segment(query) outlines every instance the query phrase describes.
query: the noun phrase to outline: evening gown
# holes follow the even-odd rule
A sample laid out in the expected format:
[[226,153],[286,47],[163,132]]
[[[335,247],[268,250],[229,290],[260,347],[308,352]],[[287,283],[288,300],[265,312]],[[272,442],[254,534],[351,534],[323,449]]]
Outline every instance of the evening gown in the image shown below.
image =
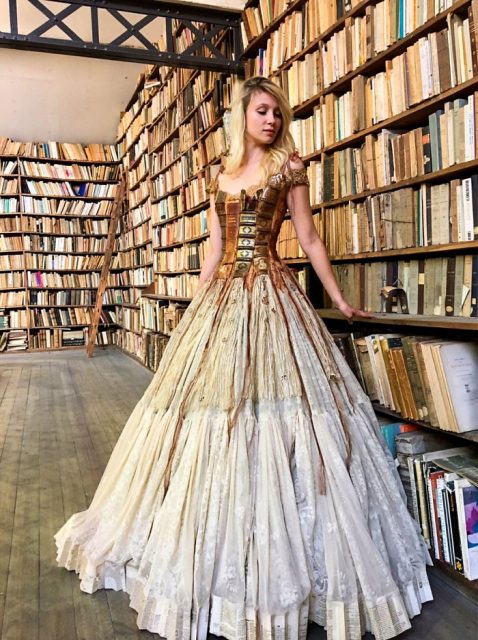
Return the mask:
[[205,639],[209,632],[233,640],[304,639],[309,620],[326,627],[328,640],[357,640],[369,629],[379,640],[393,637],[410,627],[410,619],[421,611],[421,603],[432,598],[426,572],[429,556],[414,519],[409,514],[394,462],[387,450],[370,403],[293,274],[276,253],[276,241],[286,213],[286,195],[292,185],[307,183],[306,171],[283,169],[259,189],[232,195],[220,190],[215,179],[211,185],[222,230],[223,256],[217,268],[192,301],[170,339],[155,376],[124,427],[88,510],[72,515],[55,536],[60,565],[79,573],[82,591],[92,593],[102,588],[127,591],[139,626],[172,640]]

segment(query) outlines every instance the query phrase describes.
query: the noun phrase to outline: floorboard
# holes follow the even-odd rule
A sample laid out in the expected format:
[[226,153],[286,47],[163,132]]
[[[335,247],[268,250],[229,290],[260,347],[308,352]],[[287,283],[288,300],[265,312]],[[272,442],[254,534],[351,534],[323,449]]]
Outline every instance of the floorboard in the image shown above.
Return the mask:
[[[129,415],[152,378],[151,373],[116,348],[96,349],[93,359],[88,359],[83,351],[44,352],[33,354],[5,354],[0,357],[0,636],[4,640],[154,640],[160,636],[136,628],[136,613],[130,608],[127,594],[111,591],[101,591],[91,595],[80,592],[77,575],[57,567],[53,535],[71,514],[86,509],[91,500],[116,441]],[[405,640],[451,640],[476,640],[478,612],[476,600],[466,588],[457,589],[455,583],[440,570],[434,569],[430,572],[435,601],[424,606],[422,614],[414,620],[412,629],[399,636]],[[326,640],[326,632],[315,625],[310,625],[308,640]]]

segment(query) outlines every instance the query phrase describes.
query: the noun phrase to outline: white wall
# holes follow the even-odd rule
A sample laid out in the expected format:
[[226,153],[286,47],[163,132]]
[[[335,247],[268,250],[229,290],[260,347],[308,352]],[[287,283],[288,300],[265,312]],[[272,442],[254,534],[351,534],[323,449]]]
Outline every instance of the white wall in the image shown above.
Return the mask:
[[0,49],[0,83],[2,97],[0,101],[0,135],[21,141],[44,141],[49,140],[79,142],[113,142],[116,136],[120,113],[128,101],[136,84],[137,77],[143,69],[143,65],[79,57],[5,49]]
[[[144,65],[82,57],[24,51],[0,47],[0,135],[21,141],[41,141],[100,142],[109,143],[115,140],[120,113],[125,107],[134,90],[138,76],[144,70]],[[243,9],[244,0],[195,0],[190,4],[199,4],[232,9]],[[5,30],[7,2],[0,0],[0,30]],[[60,2],[54,10],[54,3],[50,3],[50,8],[58,13],[64,6]],[[27,14],[27,21],[38,19],[38,11],[33,14]]]

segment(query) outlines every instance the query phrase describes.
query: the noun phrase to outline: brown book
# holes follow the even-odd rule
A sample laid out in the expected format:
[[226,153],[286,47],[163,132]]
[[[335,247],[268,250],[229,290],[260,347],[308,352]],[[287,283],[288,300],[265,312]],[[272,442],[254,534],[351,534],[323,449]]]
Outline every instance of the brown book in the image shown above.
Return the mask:
[[419,420],[419,415],[412,390],[410,379],[407,370],[403,347],[400,347],[393,350],[398,376],[398,380],[405,404],[408,417],[414,420]]
[[412,345],[417,363],[419,373],[421,380],[428,413],[428,420],[432,426],[439,426],[435,405],[431,391],[429,378],[422,351],[423,343],[431,342],[429,339],[422,337],[417,337],[415,342]]
[[[475,18],[478,20],[478,14],[475,14],[473,6],[473,2],[468,8],[469,29],[470,33],[471,47],[473,76],[478,75],[478,54],[476,33]],[[475,12],[478,8],[477,4],[475,0]]]
[[450,61],[448,46],[448,29],[443,29],[437,33],[437,46],[440,74],[440,88],[441,92],[448,90],[452,85]]
[[396,411],[405,417],[403,400],[399,384],[398,376],[392,358],[392,349],[401,343],[400,335],[395,334],[378,335],[380,349],[381,349],[383,361],[386,373],[386,380],[383,381],[382,388],[384,391],[384,395],[388,396],[388,404],[392,410]]
[[402,339],[403,352],[405,357],[406,367],[411,383],[411,388],[414,398],[415,405],[417,409],[418,415],[420,420],[426,420],[428,414],[421,380],[415,355],[413,348],[413,344],[416,340],[415,336],[404,336]]

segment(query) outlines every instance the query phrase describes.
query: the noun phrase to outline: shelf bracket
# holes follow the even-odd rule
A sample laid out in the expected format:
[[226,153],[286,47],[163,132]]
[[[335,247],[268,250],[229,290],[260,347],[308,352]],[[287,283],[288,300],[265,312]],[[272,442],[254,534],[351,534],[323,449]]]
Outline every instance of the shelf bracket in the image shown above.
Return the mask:
[[[35,51],[73,55],[140,63],[194,68],[243,75],[243,67],[239,57],[242,52],[241,35],[241,12],[172,1],[150,0],[6,0],[5,12],[0,15],[0,46]],[[58,5],[58,10],[53,10],[53,5]]]

